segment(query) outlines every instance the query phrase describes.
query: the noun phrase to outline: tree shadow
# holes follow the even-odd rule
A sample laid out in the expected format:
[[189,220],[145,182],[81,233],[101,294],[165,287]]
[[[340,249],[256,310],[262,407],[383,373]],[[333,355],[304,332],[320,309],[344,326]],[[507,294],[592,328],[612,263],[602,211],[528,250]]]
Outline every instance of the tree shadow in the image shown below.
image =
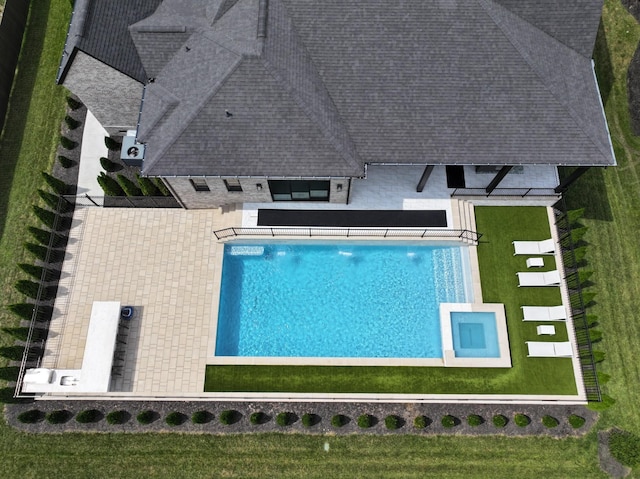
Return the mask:
[[600,20],[593,55],[595,66],[596,75],[603,103],[606,107],[615,79],[614,72],[608,43],[604,26],[602,20]]

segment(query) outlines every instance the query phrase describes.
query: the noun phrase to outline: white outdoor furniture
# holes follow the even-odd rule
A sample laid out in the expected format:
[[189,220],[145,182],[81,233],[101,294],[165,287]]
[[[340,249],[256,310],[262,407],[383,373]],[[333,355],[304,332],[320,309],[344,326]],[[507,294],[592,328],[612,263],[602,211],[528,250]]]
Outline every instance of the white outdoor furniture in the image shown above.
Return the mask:
[[536,329],[538,335],[555,335],[555,326],[551,325],[538,325]]
[[548,240],[536,241],[513,241],[514,249],[515,250],[514,255],[536,255],[555,254],[555,243],[553,239],[546,239]]
[[542,257],[531,257],[533,258],[529,258],[526,260],[526,264],[527,268],[538,267],[543,267],[544,265],[544,261]]
[[528,350],[528,357],[572,357],[573,353],[570,342],[536,342],[530,341],[526,343]]
[[567,319],[567,312],[564,306],[560,305],[558,306],[553,306],[549,307],[545,306],[522,306],[523,316],[523,321],[563,321]]
[[543,272],[520,272],[516,273],[519,281],[519,287],[526,286],[559,286],[561,280],[559,272],[560,271],[554,270],[553,271]]

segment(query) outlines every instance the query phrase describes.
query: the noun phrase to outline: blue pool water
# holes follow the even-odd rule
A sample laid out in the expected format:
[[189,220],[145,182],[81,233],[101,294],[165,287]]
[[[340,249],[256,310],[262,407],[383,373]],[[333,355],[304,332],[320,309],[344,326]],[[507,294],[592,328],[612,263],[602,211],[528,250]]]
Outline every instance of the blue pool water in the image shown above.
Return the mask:
[[454,349],[456,357],[473,357],[496,358],[500,356],[497,334],[496,318],[494,313],[488,312],[451,312],[451,323]]
[[274,242],[269,244],[237,243],[225,245],[216,346],[217,356],[297,357],[442,358],[439,313],[439,302],[471,302],[467,289],[468,251],[460,246],[426,246],[401,243],[370,244],[349,242],[325,243]]

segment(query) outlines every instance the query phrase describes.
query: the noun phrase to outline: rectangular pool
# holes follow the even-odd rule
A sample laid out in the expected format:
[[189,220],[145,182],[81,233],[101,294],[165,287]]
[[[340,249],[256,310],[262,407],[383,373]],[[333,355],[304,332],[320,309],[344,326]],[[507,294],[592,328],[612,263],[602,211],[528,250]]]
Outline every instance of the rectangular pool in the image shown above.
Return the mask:
[[276,241],[272,242],[234,242],[225,245],[223,262],[215,356],[272,357],[382,358],[442,358],[439,306],[442,302],[462,303],[474,301],[470,289],[469,254],[466,246],[438,245],[428,246],[414,242],[358,242],[354,241],[320,242],[315,241],[299,242]]

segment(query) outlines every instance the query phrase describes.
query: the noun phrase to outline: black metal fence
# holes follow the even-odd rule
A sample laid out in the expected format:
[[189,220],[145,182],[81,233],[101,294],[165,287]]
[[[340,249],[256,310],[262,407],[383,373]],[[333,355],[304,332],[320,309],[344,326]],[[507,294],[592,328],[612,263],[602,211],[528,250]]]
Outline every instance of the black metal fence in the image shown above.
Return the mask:
[[182,208],[176,199],[170,196],[141,196],[137,197],[129,196],[91,196],[87,194],[75,196],[65,195],[63,198],[68,202],[80,206],[90,206],[126,208]]
[[485,188],[457,188],[452,192],[452,197],[477,196],[493,197],[497,196],[510,197],[544,196],[548,196],[559,197],[560,195],[555,192],[554,188],[495,188],[491,193],[487,193]]
[[30,3],[30,0],[6,0],[4,12],[0,21],[0,44],[2,47],[2,53],[0,56],[0,133],[4,125],[12,86],[15,72],[21,48],[22,40],[26,26]]
[[583,289],[583,283],[580,278],[579,258],[576,253],[576,247],[572,238],[571,220],[567,211],[564,200],[561,200],[554,205],[555,221],[560,243],[565,272],[565,280],[567,285],[578,350],[578,355],[581,367],[586,394],[589,401],[600,402],[602,398],[597,376],[596,363],[594,358],[587,314],[587,305],[584,300]]
[[360,228],[297,227],[232,227],[213,232],[217,239],[226,239],[239,236],[259,236],[282,237],[292,236],[317,237],[372,237],[395,238],[412,238],[449,239],[464,240],[476,244],[482,235],[474,231],[469,230],[441,229],[410,229]]

